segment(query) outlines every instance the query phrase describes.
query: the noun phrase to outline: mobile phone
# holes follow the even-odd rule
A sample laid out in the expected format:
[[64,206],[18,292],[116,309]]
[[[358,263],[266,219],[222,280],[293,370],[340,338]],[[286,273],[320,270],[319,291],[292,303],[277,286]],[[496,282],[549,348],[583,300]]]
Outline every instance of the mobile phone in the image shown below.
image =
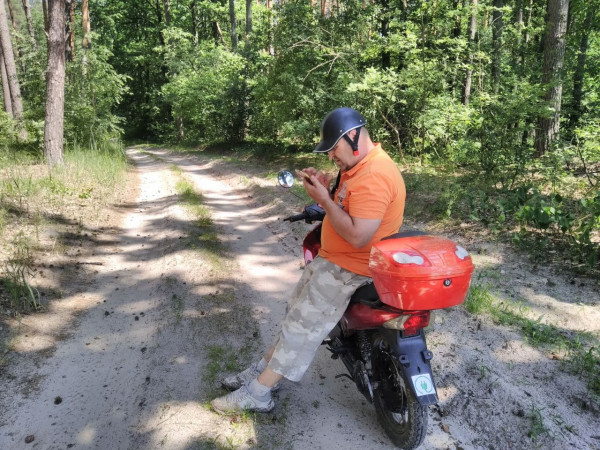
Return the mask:
[[296,169],[296,171],[297,175],[298,175],[305,179],[308,183],[312,184],[312,182],[309,175],[305,172],[301,170]]

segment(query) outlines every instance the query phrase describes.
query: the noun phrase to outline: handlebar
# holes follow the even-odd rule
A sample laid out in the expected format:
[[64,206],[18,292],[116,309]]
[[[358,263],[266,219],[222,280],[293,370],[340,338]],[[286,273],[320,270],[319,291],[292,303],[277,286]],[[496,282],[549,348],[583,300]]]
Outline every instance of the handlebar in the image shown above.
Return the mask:
[[302,213],[300,214],[288,217],[283,219],[283,221],[295,222],[298,221],[303,220],[308,216],[304,213]]
[[296,221],[305,220],[306,223],[312,223],[316,221],[322,221],[325,216],[325,212],[323,208],[316,203],[305,207],[303,213],[296,215],[291,216],[283,219],[283,221],[296,222]]

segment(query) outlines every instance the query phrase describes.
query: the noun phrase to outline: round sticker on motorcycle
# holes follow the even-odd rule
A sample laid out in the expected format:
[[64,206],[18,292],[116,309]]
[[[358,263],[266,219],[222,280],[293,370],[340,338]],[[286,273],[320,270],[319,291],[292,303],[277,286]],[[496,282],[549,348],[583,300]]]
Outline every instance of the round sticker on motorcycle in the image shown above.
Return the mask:
[[435,394],[435,389],[431,378],[429,374],[421,374],[419,375],[412,376],[412,380],[415,390],[417,396],[422,396],[426,395]]

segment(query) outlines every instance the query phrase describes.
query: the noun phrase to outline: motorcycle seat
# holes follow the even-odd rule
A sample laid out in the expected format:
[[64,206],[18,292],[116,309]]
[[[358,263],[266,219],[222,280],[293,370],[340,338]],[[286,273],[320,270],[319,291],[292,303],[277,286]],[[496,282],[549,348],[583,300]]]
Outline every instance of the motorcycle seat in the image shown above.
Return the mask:
[[377,306],[381,303],[373,282],[370,282],[358,288],[352,296],[349,303],[361,303],[366,304],[372,306]]
[[393,235],[385,237],[381,240],[394,239],[398,239],[417,236],[427,235],[428,233],[418,230],[406,230],[408,231],[399,232]]

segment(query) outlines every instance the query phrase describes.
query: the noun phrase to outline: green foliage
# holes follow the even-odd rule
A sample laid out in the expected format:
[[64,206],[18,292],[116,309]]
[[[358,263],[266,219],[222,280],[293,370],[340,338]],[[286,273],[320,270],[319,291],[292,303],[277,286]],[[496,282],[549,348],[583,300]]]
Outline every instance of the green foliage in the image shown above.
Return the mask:
[[[589,15],[593,4],[581,2],[572,3],[564,68],[560,81],[563,94],[561,129],[550,152],[540,158],[534,147],[540,119],[555,112],[543,99],[547,86],[542,86],[543,61],[539,45],[547,28],[544,2],[506,4],[502,11],[502,42],[498,48],[490,19],[493,9],[489,1],[480,2],[476,10],[477,38],[471,43],[466,33],[473,8],[452,0],[408,2],[336,1],[326,15],[308,2],[283,2],[268,10],[263,2],[253,2],[252,34],[246,35],[245,2],[235,2],[239,46],[232,47],[228,2],[205,0],[172,2],[169,21],[161,5],[143,0],[107,0],[90,2],[94,34],[92,51],[76,48],[75,61],[67,63],[65,134],[67,146],[100,149],[117,145],[121,136],[193,144],[227,143],[221,149],[240,142],[258,143],[279,152],[313,149],[321,120],[329,110],[342,105],[357,107],[367,119],[370,134],[401,161],[432,167],[455,181],[441,180],[441,186],[430,186],[421,212],[444,219],[478,223],[498,234],[513,234],[516,241],[541,256],[549,250],[563,250],[567,258],[588,268],[597,268],[599,239],[597,197],[600,162],[600,43],[597,17]],[[34,4],[34,20],[39,43],[36,51],[26,37],[26,28],[21,24],[21,76],[29,142],[20,144],[41,152],[43,134],[46,50],[43,44],[43,17],[39,3]],[[0,148],[17,149],[17,129],[4,113],[0,115]],[[468,69],[472,72],[469,103],[463,95]],[[519,5],[525,22],[517,21]],[[75,195],[94,196],[84,190]]]
[[565,162],[573,164],[582,172],[590,186],[595,187],[599,186],[600,171],[597,169],[600,162],[600,119],[584,120],[579,127],[575,128],[572,143],[565,146]]
[[[589,268],[598,268],[600,245],[596,237],[600,227],[600,191],[583,198],[576,202],[557,193],[551,194],[542,194],[538,188],[525,184],[514,189],[484,190],[480,189],[463,192],[459,197],[472,221],[478,222],[497,231],[508,230],[515,226],[519,228],[513,235],[514,241],[532,251],[537,247],[539,252],[545,252],[556,246],[564,249],[564,257]],[[531,246],[533,238],[537,245]]]
[[15,122],[5,113],[3,109],[0,109],[0,150],[5,150],[11,145],[18,141],[18,131]]
[[9,294],[9,304],[5,305],[11,310],[28,311],[37,310],[41,308],[39,291],[30,285],[29,280],[33,273],[32,241],[22,232],[19,232],[12,241],[12,257],[7,260],[3,268],[1,280]]
[[94,150],[104,147],[112,141],[119,141],[122,133],[120,126],[122,119],[112,112],[122,99],[125,83],[128,77],[117,73],[108,61],[112,54],[105,48],[98,46],[92,51],[82,52],[76,61],[67,65],[67,78],[65,96],[65,141],[72,146],[86,147]]
[[528,437],[529,437],[535,442],[541,435],[548,434],[549,430],[544,423],[544,418],[542,414],[543,408],[539,409],[532,404],[531,410],[529,415],[530,423],[530,429],[528,433]]
[[239,130],[238,116],[239,98],[241,89],[240,72],[244,66],[243,58],[222,48],[206,43],[202,52],[190,61],[189,66],[179,65],[177,74],[173,76],[171,80],[163,86],[162,91],[164,97],[172,106],[173,117],[182,117],[187,140],[191,142],[233,141]]
[[468,311],[473,314],[479,314],[483,312],[489,311],[492,307],[493,303],[493,298],[488,286],[484,286],[475,284],[470,287],[467,298],[465,300],[465,306]]
[[465,133],[460,141],[462,145],[456,146],[456,151],[447,155],[458,164],[467,166],[471,165],[483,171],[490,181],[497,182],[510,187],[518,178],[523,176],[528,164],[532,161],[534,156],[532,147],[526,136],[530,126],[531,119],[537,115],[539,111],[536,100],[540,94],[538,86],[531,85],[525,82],[515,80],[515,84],[508,87],[506,92],[501,95],[492,95],[485,93],[480,93],[474,97],[471,110],[464,129]]

